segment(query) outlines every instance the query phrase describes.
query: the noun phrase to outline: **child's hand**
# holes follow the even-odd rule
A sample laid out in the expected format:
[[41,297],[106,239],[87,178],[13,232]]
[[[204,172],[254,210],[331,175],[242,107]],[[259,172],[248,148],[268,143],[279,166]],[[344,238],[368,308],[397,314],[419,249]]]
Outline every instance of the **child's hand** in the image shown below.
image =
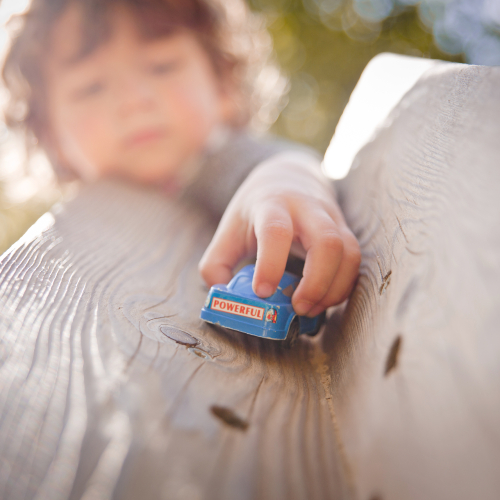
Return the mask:
[[305,257],[303,276],[292,298],[292,304],[297,314],[315,316],[330,306],[341,303],[348,297],[356,279],[361,258],[357,240],[349,229],[327,183],[321,175],[317,160],[308,154],[299,152],[278,154],[256,167],[235,194],[222,218],[217,230],[199,265],[201,275],[209,286],[218,283],[228,283],[232,276],[232,270],[242,259],[256,254],[257,258],[253,284],[254,293],[263,298],[268,297],[274,293],[284,272],[291,246]]

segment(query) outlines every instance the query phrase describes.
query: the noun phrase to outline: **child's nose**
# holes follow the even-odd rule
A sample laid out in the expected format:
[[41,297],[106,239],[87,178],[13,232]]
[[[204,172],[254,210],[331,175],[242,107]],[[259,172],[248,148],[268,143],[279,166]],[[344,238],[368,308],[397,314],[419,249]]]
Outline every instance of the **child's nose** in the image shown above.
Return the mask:
[[121,116],[125,117],[134,113],[148,110],[154,106],[154,93],[152,88],[145,79],[138,76],[131,75],[123,78],[119,82],[117,90],[118,111]]

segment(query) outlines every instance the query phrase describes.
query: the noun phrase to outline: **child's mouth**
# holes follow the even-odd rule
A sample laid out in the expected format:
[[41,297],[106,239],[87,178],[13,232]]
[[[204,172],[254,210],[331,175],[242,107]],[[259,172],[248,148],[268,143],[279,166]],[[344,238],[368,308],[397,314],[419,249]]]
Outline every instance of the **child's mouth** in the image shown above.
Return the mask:
[[138,132],[132,134],[128,136],[125,140],[125,145],[128,147],[138,147],[150,144],[159,140],[164,137],[165,133],[163,129],[145,129]]

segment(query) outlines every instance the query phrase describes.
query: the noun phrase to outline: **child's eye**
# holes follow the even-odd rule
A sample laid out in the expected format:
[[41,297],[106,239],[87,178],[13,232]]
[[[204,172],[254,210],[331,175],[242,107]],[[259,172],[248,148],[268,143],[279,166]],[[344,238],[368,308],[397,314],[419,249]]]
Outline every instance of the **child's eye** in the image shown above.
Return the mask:
[[104,84],[100,82],[94,82],[90,84],[82,87],[78,89],[73,93],[73,97],[75,100],[79,100],[96,95],[104,90]]

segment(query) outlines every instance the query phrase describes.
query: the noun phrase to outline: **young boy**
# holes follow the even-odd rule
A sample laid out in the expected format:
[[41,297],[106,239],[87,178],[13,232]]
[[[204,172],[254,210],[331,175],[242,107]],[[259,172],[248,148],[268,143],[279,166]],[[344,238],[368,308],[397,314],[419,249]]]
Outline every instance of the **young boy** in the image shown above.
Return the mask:
[[[223,215],[215,235],[200,263],[200,271],[208,285],[228,282],[237,263],[252,254],[258,256],[253,286],[256,294],[265,298],[274,292],[283,273],[291,247],[296,246],[305,258],[304,275],[292,299],[296,313],[313,316],[348,297],[358,272],[360,257],[359,246],[344,220],[319,167],[320,159],[309,150],[287,143],[254,139],[244,130],[253,112],[250,58],[255,56],[251,46],[241,46],[245,33],[251,42],[251,17],[242,0],[42,0],[34,0],[15,37],[4,67],[4,79],[12,96],[8,122],[25,128],[46,152],[58,171],[71,172],[86,181],[112,175],[141,183],[162,185],[167,193],[193,197]],[[20,107],[27,111],[19,117]]]

